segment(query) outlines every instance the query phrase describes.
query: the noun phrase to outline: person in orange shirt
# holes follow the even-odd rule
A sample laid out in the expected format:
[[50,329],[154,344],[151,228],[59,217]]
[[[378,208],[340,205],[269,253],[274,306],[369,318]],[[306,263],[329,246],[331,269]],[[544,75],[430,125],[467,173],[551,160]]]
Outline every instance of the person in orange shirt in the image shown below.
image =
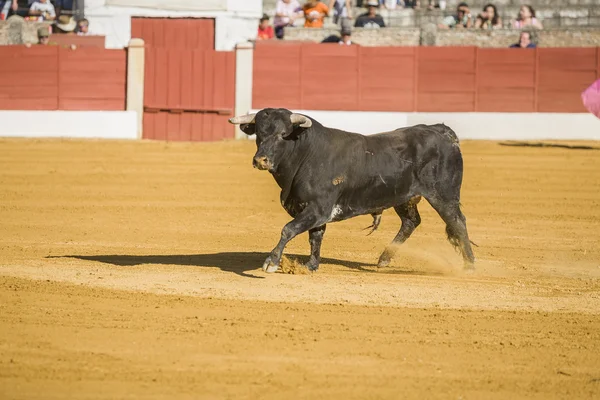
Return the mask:
[[305,18],[305,22],[304,27],[318,28],[322,28],[323,26],[324,17],[328,15],[329,11],[329,8],[319,0],[308,0],[304,6],[303,5],[303,10]]

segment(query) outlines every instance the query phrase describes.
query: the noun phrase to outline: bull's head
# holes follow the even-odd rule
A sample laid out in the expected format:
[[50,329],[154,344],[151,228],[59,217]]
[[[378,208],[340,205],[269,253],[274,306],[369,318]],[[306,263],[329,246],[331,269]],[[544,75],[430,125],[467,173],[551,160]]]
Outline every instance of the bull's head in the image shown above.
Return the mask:
[[285,156],[285,152],[289,147],[290,141],[297,139],[298,135],[312,126],[312,121],[307,117],[303,115],[294,113],[286,109],[277,109],[270,108],[262,110],[255,114],[244,115],[231,118],[229,122],[233,124],[239,124],[242,131],[248,135],[256,135],[257,151],[253,159],[253,164],[255,168],[272,172],[277,169],[277,165]]

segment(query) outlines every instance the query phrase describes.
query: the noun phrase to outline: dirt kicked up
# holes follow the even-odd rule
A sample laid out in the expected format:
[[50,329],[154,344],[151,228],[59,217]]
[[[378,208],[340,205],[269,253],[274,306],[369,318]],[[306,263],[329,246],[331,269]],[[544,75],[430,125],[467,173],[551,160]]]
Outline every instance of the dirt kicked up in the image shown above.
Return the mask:
[[149,142],[37,140],[1,140],[0,145],[0,399],[151,398],[358,398],[442,398],[446,399],[593,398],[600,397],[600,151],[557,148],[506,147],[492,142],[462,142],[465,165],[462,202],[477,261],[474,274],[462,274],[462,260],[446,240],[442,221],[424,200],[420,204],[422,223],[388,268],[377,270],[377,257],[398,231],[400,220],[391,210],[384,213],[380,229],[368,237],[362,229],[371,224],[370,215],[329,225],[323,242],[321,268],[314,274],[303,273],[296,261],[306,261],[309,249],[306,233],[292,241],[285,252],[295,266],[268,276],[259,269],[289,218],[279,204],[278,188],[269,174],[252,169],[253,143],[170,144]]

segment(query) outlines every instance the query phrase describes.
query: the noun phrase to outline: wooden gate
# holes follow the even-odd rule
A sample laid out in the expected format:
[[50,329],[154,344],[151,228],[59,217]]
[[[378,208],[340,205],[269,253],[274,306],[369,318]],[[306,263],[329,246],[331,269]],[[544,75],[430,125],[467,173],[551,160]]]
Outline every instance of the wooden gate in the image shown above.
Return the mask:
[[144,39],[146,46],[143,138],[150,139],[176,141],[210,141],[234,137],[234,127],[226,121],[233,115],[235,97],[234,89],[235,77],[235,52],[218,52],[214,50],[214,19],[204,19],[132,18],[132,37]]

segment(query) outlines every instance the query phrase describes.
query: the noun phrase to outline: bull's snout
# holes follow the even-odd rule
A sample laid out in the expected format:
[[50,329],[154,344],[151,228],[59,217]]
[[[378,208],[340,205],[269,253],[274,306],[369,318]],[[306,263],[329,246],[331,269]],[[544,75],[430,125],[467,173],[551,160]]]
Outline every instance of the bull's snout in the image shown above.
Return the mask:
[[254,168],[257,168],[261,170],[270,170],[272,166],[271,162],[270,161],[266,156],[257,156],[253,158],[253,164]]

